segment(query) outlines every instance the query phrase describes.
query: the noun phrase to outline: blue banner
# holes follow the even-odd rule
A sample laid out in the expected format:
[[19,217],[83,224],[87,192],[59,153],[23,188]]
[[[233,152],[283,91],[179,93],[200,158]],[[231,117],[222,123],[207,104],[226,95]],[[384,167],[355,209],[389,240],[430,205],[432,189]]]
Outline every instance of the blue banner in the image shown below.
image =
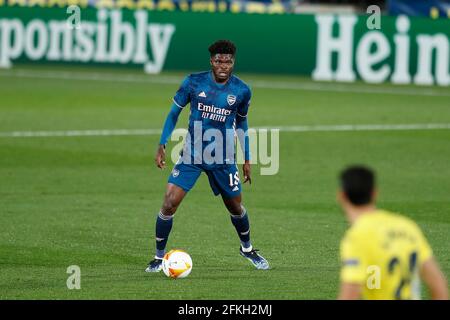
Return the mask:
[[389,14],[393,15],[397,15],[404,14],[410,16],[430,17],[435,19],[440,17],[443,18],[450,18],[450,0],[388,0],[388,10]]

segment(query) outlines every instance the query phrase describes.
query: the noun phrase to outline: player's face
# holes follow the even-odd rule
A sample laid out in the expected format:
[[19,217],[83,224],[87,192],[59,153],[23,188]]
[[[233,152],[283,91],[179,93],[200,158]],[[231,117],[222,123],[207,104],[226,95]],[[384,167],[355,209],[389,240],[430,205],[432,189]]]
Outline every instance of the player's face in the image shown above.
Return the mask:
[[233,70],[234,64],[234,59],[233,55],[229,54],[217,54],[213,56],[212,56],[210,60],[210,61],[215,79],[218,82],[223,82],[227,81],[229,77],[230,77]]

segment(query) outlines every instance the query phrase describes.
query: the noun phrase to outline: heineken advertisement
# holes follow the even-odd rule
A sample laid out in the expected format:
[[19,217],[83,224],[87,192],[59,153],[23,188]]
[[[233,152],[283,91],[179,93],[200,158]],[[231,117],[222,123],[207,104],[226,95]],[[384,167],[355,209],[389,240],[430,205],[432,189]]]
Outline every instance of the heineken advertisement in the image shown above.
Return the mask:
[[341,81],[350,82],[359,79],[371,83],[389,82],[401,84],[437,85],[450,86],[449,59],[450,19],[434,20],[402,16],[394,17],[382,17],[379,25],[373,28],[367,20],[369,16],[343,15],[254,15],[248,14],[113,10],[88,8],[77,11],[64,8],[39,8],[1,7],[0,12],[0,67],[8,68],[19,62],[42,63],[59,63],[134,66],[148,73],[158,73],[164,70],[200,70],[208,68],[208,45],[218,39],[231,39],[238,47],[237,71],[242,72],[301,74],[323,81]]

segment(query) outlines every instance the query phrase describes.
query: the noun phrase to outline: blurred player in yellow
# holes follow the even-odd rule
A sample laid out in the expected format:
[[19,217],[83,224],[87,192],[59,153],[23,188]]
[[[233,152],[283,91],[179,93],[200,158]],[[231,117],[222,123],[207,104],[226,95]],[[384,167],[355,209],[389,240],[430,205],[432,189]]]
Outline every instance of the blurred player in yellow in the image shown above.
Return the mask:
[[420,299],[420,279],[424,282],[428,288],[433,299],[448,299],[448,291],[447,282],[433,255],[432,250],[417,224],[406,217],[376,208],[375,203],[376,196],[375,175],[370,169],[359,166],[355,166],[346,169],[341,174],[340,179],[341,187],[337,195],[338,200],[344,211],[351,225],[341,242],[341,271],[340,278],[341,282],[339,299],[379,299],[383,300],[398,299]]

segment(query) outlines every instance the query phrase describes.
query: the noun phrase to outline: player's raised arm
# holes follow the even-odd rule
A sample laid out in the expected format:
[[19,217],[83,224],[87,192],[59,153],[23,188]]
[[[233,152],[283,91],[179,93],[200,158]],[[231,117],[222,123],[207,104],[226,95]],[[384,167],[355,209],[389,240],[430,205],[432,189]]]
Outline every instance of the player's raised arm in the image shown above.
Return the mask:
[[170,111],[165,121],[158,148],[155,158],[155,162],[157,166],[162,169],[165,167],[165,146],[175,127],[180,113],[183,110],[174,103],[172,106]]
[[348,232],[341,242],[340,249],[341,264],[340,283],[341,281],[338,297],[339,300],[356,300],[361,298],[364,284],[365,283],[367,266],[366,260],[364,255],[365,251],[360,239],[365,236],[354,232]]
[[420,277],[425,284],[428,288],[432,299],[435,300],[446,300],[449,298],[448,293],[448,288],[447,281],[438,264],[433,254],[433,251],[421,229],[415,224],[418,242],[418,248],[417,250],[419,258],[419,267]]
[[245,98],[245,99],[237,111],[236,122],[237,135],[240,143],[241,148],[244,154],[245,162],[243,166],[244,182],[245,183],[248,181],[251,185],[251,177],[250,154],[250,147],[248,131],[248,122],[247,118],[249,106],[250,104],[251,92],[249,88]]
[[337,300],[358,300],[361,298],[362,290],[362,286],[361,284],[353,283],[348,283],[342,282],[340,286],[340,289]]
[[165,121],[160,140],[157,152],[155,158],[155,162],[157,166],[162,169],[165,168],[165,146],[175,127],[178,120],[179,115],[183,109],[190,101],[190,78],[188,75],[184,80],[175,95],[173,99],[173,103],[170,111]]
[[431,297],[434,300],[447,300],[449,299],[447,283],[446,279],[444,275],[440,269],[435,259],[432,257],[424,262],[421,267],[420,272],[421,277],[424,282],[430,291]]

